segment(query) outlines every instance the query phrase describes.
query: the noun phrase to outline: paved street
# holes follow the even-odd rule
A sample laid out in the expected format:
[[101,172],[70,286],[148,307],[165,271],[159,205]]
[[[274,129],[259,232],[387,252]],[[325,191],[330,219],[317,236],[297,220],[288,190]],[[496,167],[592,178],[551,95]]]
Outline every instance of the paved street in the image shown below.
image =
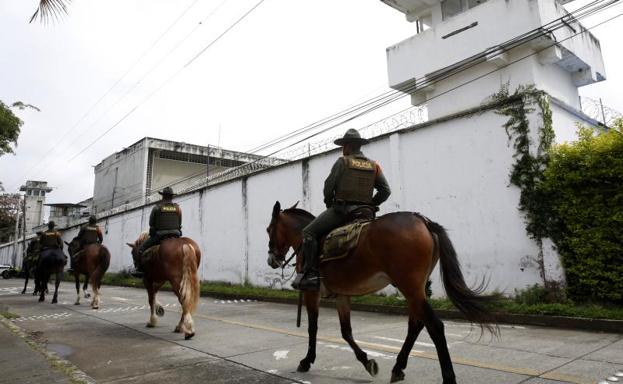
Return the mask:
[[[250,301],[225,301],[202,297],[195,318],[197,334],[190,342],[172,331],[179,318],[179,305],[172,294],[164,292],[158,296],[166,311],[156,328],[145,328],[148,317],[145,290],[104,286],[101,310],[91,310],[86,299],[81,306],[74,306],[75,292],[71,283],[62,283],[58,304],[38,303],[33,296],[19,294],[21,280],[0,280],[0,304],[21,317],[12,320],[15,325],[47,342],[47,348],[62,356],[99,383],[228,383],[232,382],[259,383],[388,383],[395,356],[406,334],[406,317],[358,312],[353,313],[353,331],[360,344],[379,364],[379,375],[375,378],[369,376],[340,337],[338,320],[334,310],[322,308],[321,313],[317,361],[309,373],[296,373],[296,367],[306,350],[306,323],[299,330],[295,325],[296,310],[294,306]],[[492,340],[487,334],[479,341],[480,331],[465,323],[445,321],[446,333],[459,383],[551,384],[558,383],[595,383],[623,369],[623,335],[572,331],[534,327],[502,326],[501,340]],[[424,330],[413,350],[406,373],[406,382],[441,383],[440,372],[433,344]],[[25,352],[10,343],[0,345],[0,364],[6,364]],[[10,382],[0,375],[0,383]]]

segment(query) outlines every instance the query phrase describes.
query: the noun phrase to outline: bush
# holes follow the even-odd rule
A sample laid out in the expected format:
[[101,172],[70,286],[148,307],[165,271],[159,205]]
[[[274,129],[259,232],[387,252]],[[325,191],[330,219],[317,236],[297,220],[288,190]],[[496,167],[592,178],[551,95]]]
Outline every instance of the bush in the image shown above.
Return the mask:
[[607,132],[600,133],[588,128],[580,128],[578,142],[557,145],[551,149],[549,163],[545,169],[543,181],[539,188],[544,202],[546,233],[555,243],[562,260],[568,285],[567,292],[572,299],[623,303],[623,119],[615,127]]

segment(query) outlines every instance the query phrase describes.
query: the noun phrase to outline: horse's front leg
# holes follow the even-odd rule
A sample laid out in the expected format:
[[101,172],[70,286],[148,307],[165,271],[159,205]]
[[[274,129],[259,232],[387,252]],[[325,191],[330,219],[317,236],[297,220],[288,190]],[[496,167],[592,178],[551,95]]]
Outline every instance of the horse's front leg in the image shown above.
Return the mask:
[[157,323],[157,319],[155,314],[156,308],[156,292],[153,282],[149,281],[150,280],[145,279],[144,284],[148,292],[148,299],[150,307],[150,319],[146,326],[149,327],[155,327]]
[[[29,279],[29,275],[30,273],[29,268],[25,267],[24,269],[25,279],[24,287],[21,293],[21,294],[25,294],[26,292]],[[36,293],[36,288],[34,292]]]
[[302,360],[301,360],[297,369],[298,372],[307,372],[315,361],[316,355],[316,342],[318,327],[319,306],[320,298],[320,292],[316,291],[306,291],[304,294],[304,298],[306,309],[308,316],[308,351],[306,357]]
[[61,271],[56,273],[55,285],[55,289],[53,297],[52,304],[56,304],[58,301],[58,289],[63,276],[63,272]]
[[88,292],[88,283],[90,279],[90,275],[87,273],[85,274],[85,278],[83,286],[83,290],[84,298],[90,298],[91,296]]
[[39,294],[40,292],[39,302],[43,302],[45,299],[45,295],[46,291],[45,287],[47,287],[47,281],[49,278],[49,276],[45,276],[44,274],[41,274],[41,276],[36,283],[38,286]]
[[75,284],[77,296],[76,298],[75,305],[79,305],[80,303],[80,286],[79,273],[75,272],[74,271]]
[[372,376],[376,376],[378,372],[378,365],[374,359],[368,359],[366,353],[356,343],[352,335],[352,330],[350,318],[350,296],[338,296],[336,303],[338,312],[342,337],[349,345],[353,350],[356,356],[357,360],[363,364],[367,372]]

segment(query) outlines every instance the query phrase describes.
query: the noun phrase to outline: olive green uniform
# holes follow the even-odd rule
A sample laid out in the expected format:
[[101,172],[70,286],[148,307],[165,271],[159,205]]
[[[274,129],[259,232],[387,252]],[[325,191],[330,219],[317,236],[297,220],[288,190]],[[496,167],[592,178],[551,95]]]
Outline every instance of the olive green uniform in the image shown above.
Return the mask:
[[[361,151],[348,156],[340,157],[333,166],[331,171],[324,184],[324,203],[328,208],[303,229],[304,236],[312,237],[316,240],[325,235],[333,229],[345,223],[350,212],[359,207],[367,205],[377,206],[387,200],[391,193],[390,187],[379,165],[365,156]],[[375,188],[377,193],[372,195]]]
[[[182,220],[182,214],[181,209],[178,204],[168,201],[162,201],[152,208],[149,223],[150,226],[149,237],[141,246],[139,250],[139,255],[152,246],[159,244],[163,240],[170,237],[178,237],[182,236],[181,226]],[[137,269],[141,270],[140,265],[136,265]]]

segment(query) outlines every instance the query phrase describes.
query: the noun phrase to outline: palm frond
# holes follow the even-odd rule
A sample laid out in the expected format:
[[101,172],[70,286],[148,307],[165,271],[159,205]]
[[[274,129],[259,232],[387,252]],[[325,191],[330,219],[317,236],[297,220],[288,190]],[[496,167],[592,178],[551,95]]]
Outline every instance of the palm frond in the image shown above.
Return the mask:
[[40,20],[45,23],[51,20],[57,20],[64,15],[68,13],[68,5],[72,0],[40,0],[39,6],[35,13],[31,16],[30,23],[31,23],[38,18]]

